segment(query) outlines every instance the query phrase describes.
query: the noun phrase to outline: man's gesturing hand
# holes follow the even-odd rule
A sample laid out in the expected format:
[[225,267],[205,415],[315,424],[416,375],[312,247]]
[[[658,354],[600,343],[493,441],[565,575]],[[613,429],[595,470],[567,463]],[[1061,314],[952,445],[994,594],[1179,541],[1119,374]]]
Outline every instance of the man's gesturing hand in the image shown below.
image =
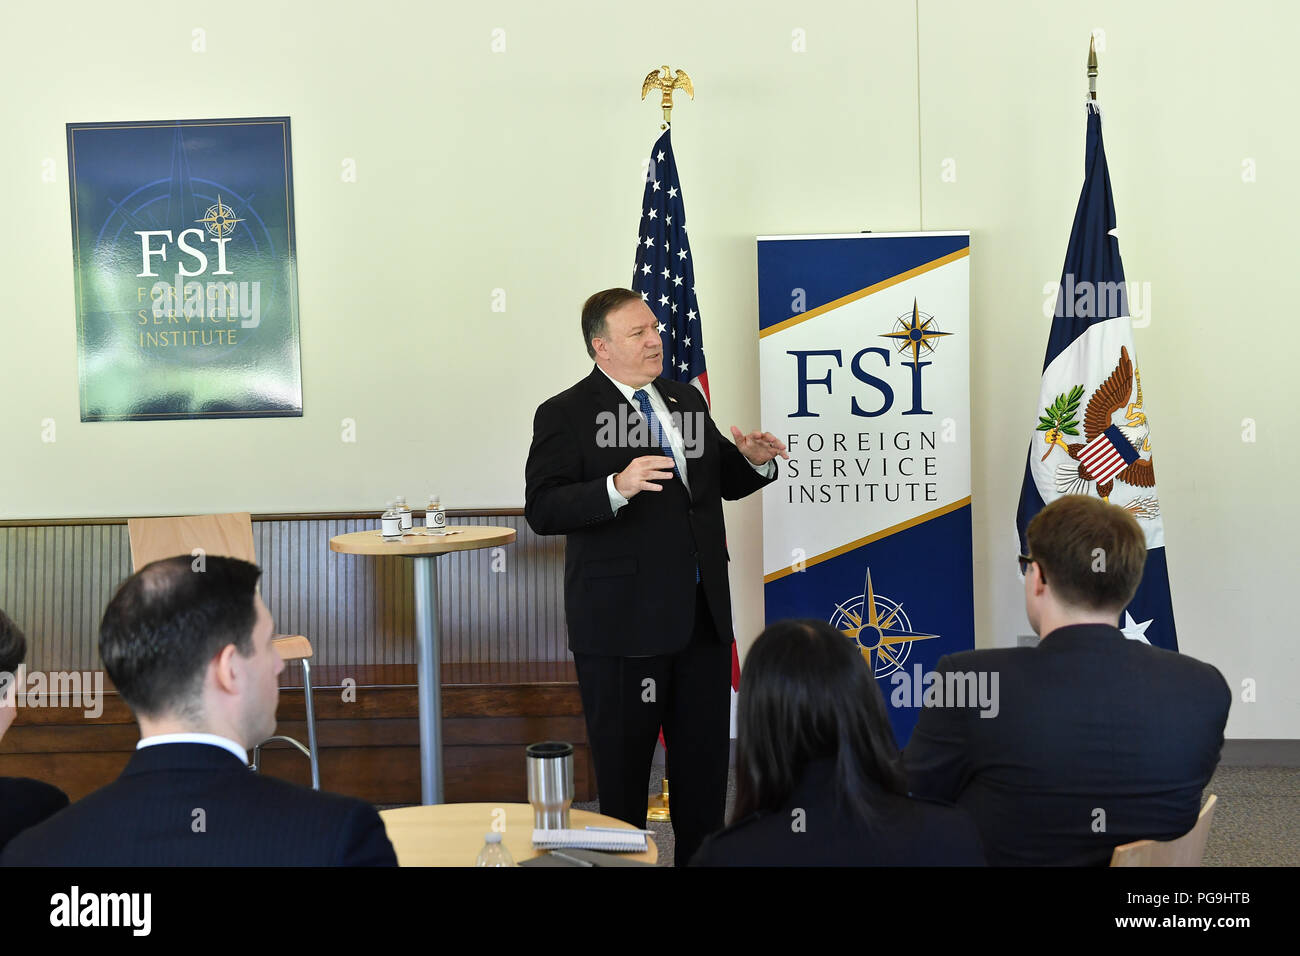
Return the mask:
[[674,459],[661,455],[649,455],[636,458],[621,472],[614,476],[615,489],[625,498],[629,500],[641,491],[662,491],[662,486],[654,482],[658,480],[671,479],[673,475]]
[[787,446],[770,433],[755,431],[745,435],[733,424],[731,431],[736,446],[747,459],[755,466],[762,465],[778,456],[788,460]]

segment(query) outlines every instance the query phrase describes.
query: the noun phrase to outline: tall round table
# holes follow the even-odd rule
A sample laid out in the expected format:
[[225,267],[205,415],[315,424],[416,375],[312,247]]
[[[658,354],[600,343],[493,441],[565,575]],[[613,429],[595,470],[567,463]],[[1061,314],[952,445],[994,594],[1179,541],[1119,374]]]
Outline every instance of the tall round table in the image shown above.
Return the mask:
[[426,535],[420,527],[396,540],[386,541],[379,530],[355,532],[330,538],[330,550],[337,553],[372,556],[394,556],[410,558],[414,566],[415,623],[418,654],[418,689],[422,803],[426,805],[444,803],[442,755],[438,611],[439,605],[437,559],[441,554],[501,546],[516,541],[516,531],[511,528],[495,526],[450,525],[446,535]]

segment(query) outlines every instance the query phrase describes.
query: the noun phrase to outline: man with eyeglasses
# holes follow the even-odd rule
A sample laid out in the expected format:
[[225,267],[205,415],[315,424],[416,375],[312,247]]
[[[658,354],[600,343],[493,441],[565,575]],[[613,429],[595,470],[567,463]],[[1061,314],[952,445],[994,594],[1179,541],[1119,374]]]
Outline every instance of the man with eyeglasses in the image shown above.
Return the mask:
[[936,664],[939,674],[997,672],[1000,698],[991,718],[975,708],[933,707],[923,711],[903,757],[912,795],[955,803],[972,813],[991,865],[1107,865],[1115,846],[1141,839],[1170,840],[1195,826],[1203,791],[1218,763],[1231,694],[1219,670],[1192,658],[1127,638],[1116,624],[1140,583],[1146,555],[1145,536],[1130,512],[1096,498],[1078,495],[1060,498],[1043,509],[1027,526],[1028,555],[1020,555],[1028,620],[1040,639],[1038,646],[970,651],[946,656]]

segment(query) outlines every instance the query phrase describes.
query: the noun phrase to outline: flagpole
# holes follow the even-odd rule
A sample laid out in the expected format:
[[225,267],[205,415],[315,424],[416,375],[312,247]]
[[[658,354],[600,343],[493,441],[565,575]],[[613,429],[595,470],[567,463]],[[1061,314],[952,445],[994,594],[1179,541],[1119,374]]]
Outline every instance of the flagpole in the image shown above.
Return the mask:
[[[674,71],[667,65],[662,65],[661,69],[651,71],[643,80],[641,99],[644,101],[648,93],[656,89],[661,91],[660,107],[663,111],[663,123],[660,129],[669,130],[674,90],[684,90],[693,101],[694,95],[693,84],[688,74],[682,68]],[[662,780],[660,793],[648,799],[647,820],[654,822],[671,822],[669,780],[665,776]]]

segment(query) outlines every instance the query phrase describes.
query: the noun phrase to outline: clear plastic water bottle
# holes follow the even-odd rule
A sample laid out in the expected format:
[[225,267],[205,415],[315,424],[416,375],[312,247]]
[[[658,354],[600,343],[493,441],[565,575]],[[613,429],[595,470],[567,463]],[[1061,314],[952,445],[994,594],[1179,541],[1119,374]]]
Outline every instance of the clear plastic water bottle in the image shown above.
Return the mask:
[[475,867],[508,867],[517,865],[502,841],[502,835],[498,832],[490,832],[485,835],[485,843],[475,862]]
[[402,536],[401,523],[401,515],[394,509],[394,504],[390,501],[381,517],[381,534],[385,541],[400,540]]
[[409,533],[413,528],[413,512],[407,505],[405,497],[399,495],[396,499],[394,509],[400,517],[401,527],[402,534]]
[[437,535],[446,535],[446,517],[440,501],[440,497],[437,492],[429,495],[426,511],[426,534]]

